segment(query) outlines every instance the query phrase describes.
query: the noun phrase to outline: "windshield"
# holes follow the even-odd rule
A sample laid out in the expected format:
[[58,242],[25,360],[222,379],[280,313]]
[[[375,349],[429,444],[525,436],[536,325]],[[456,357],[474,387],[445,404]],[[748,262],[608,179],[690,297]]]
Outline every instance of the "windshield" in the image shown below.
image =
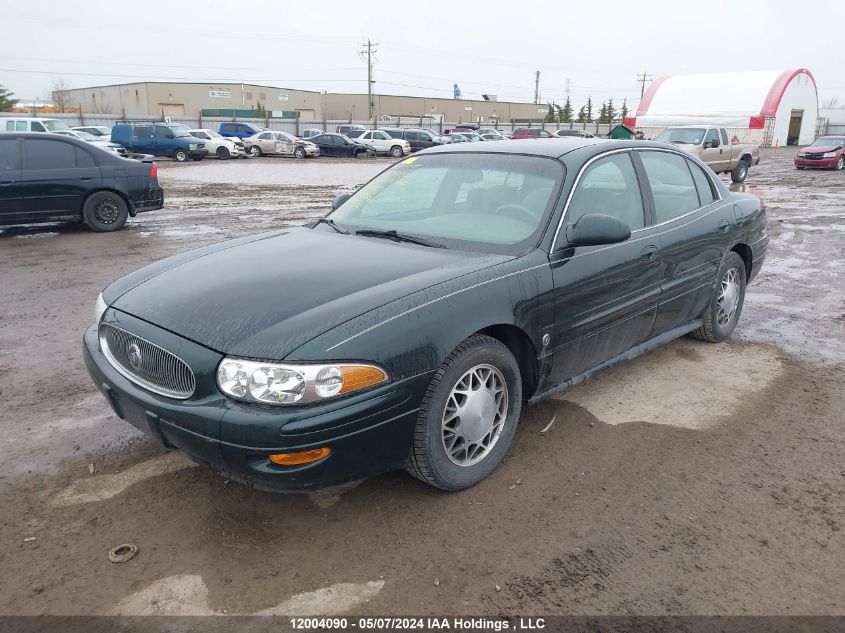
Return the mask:
[[825,137],[817,139],[808,147],[837,147],[837,148],[845,146],[845,138]]
[[365,229],[397,232],[427,238],[455,249],[515,255],[534,245],[544,228],[564,174],[563,165],[557,160],[534,156],[473,153],[450,153],[406,158],[365,185],[329,216],[338,224],[353,231]]
[[286,132],[277,132],[277,137],[279,137],[283,140],[284,140],[291,142],[295,142],[299,140],[294,136]]
[[71,129],[63,122],[56,120],[40,120],[40,122],[48,131],[67,130]]
[[174,137],[188,137],[192,136],[189,129],[184,125],[180,125],[170,125],[169,128],[174,135]]
[[678,143],[697,145],[701,143],[704,137],[706,130],[703,128],[672,128],[664,130],[654,140],[663,142]]
[[214,138],[225,138],[217,132],[213,130],[203,130],[201,131],[206,133],[209,137]]
[[97,140],[99,138],[90,133],[81,130],[75,132],[76,136],[82,140],[88,141]]

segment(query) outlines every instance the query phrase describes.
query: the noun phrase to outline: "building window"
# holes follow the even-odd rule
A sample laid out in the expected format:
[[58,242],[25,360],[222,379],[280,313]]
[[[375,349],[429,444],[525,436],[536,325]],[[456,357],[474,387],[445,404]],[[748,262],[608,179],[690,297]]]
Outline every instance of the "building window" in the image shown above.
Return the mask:
[[245,95],[245,99],[249,101],[253,99],[253,95],[252,91],[247,91]]

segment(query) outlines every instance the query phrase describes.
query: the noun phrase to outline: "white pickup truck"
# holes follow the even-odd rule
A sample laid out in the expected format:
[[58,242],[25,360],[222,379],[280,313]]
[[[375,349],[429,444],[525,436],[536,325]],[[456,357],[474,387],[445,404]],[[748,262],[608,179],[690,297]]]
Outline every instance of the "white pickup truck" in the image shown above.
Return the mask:
[[685,151],[698,157],[710,167],[714,172],[730,174],[732,181],[739,183],[744,181],[751,166],[759,164],[759,144],[749,143],[732,143],[725,128],[721,127],[701,126],[690,125],[665,128],[654,140],[675,144]]

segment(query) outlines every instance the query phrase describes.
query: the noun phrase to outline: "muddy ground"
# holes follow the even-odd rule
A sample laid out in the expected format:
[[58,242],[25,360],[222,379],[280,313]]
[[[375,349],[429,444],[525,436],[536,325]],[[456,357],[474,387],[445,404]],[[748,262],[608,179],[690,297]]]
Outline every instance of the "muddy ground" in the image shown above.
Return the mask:
[[[95,296],[108,282],[151,261],[208,243],[298,222],[325,212],[335,194],[365,181],[388,161],[260,159],[228,163],[160,164],[166,209],[141,215],[116,234],[94,234],[77,225],[6,229],[0,232],[0,385],[3,439],[0,448],[0,614],[297,613],[440,614],[845,614],[845,265],[845,173],[794,171],[790,151],[767,152],[748,178],[747,189],[763,197],[769,211],[770,256],[757,282],[750,287],[735,339],[717,347],[684,338],[524,412],[509,457],[488,479],[469,491],[445,495],[400,472],[316,494],[272,495],[230,483],[161,448],[115,416],[91,383],[81,359],[81,334],[91,320]],[[138,544],[138,556],[124,565],[108,562],[107,550],[124,541]]]

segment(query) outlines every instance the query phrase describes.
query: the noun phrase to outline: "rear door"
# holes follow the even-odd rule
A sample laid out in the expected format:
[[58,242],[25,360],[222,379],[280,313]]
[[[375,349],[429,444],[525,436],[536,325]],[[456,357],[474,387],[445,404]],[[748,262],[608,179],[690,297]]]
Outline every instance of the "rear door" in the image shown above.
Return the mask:
[[[578,178],[569,199],[550,260],[554,279],[555,328],[552,349],[552,383],[562,383],[622,353],[647,339],[652,329],[657,310],[660,288],[660,257],[656,232],[646,224],[648,205],[640,186],[638,175],[629,150],[606,153],[590,160]],[[566,227],[588,213],[599,213],[613,216],[631,226],[632,236],[626,241],[613,245],[569,247],[566,243]]]
[[661,295],[652,335],[657,335],[692,322],[700,318],[710,298],[713,283],[720,265],[725,235],[733,226],[734,220],[731,208],[719,199],[718,192],[712,181],[712,174],[707,173],[694,162],[676,152],[644,149],[636,152],[645,174],[644,179],[653,201],[655,228],[659,230],[661,261],[660,271]]
[[26,211],[22,208],[20,188],[21,181],[20,158],[20,140],[16,137],[4,137],[0,134],[0,222],[9,221],[15,221]]
[[31,212],[32,217],[39,219],[75,219],[79,217],[83,200],[89,191],[100,186],[101,182],[100,170],[89,150],[84,149],[69,141],[45,135],[44,139],[25,138],[22,142],[22,159],[21,182],[22,206]]
[[150,124],[148,125],[136,125],[130,126],[130,137],[131,149],[140,153],[156,154],[156,145],[154,135],[154,126]]

